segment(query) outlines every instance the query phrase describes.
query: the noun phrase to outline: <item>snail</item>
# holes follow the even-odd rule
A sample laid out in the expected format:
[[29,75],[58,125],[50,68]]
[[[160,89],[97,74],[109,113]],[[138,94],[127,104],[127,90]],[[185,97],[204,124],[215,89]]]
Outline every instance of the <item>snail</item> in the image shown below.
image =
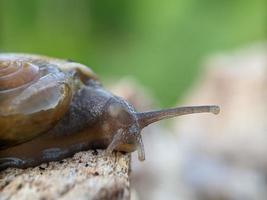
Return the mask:
[[91,149],[106,149],[106,153],[110,155],[114,150],[128,153],[137,150],[139,160],[145,160],[144,148],[141,135],[141,130],[150,124],[160,120],[193,113],[210,112],[215,114],[219,113],[219,106],[203,106],[181,107],[156,111],[144,112],[137,112],[134,107],[125,100],[104,89],[99,80],[92,70],[84,65],[69,60],[57,59],[38,55],[18,54],[0,54],[0,170],[10,167],[23,168],[36,166],[44,162],[57,161],[70,156],[79,151]]

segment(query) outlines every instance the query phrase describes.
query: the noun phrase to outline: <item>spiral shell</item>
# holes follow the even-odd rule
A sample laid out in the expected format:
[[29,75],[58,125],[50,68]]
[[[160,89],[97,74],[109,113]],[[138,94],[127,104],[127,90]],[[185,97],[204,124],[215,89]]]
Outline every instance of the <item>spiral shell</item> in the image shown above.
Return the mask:
[[57,123],[68,109],[72,97],[74,80],[70,73],[61,71],[59,67],[48,61],[28,58],[21,59],[17,57],[10,57],[13,59],[4,59],[0,57],[0,149],[26,141],[41,134],[50,129],[53,125]]
[[39,74],[39,67],[27,62],[11,61],[0,61],[0,91],[7,90],[20,87],[31,82],[37,78]]

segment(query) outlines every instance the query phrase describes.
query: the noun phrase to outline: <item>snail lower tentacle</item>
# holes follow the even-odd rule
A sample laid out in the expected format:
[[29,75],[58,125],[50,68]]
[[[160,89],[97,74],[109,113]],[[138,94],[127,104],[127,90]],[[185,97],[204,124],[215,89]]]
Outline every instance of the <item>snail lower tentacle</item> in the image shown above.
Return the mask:
[[107,155],[108,154],[111,154],[121,143],[122,145],[123,139],[122,140],[123,136],[123,130],[121,129],[119,129],[115,135],[113,137],[111,142],[108,146],[106,150]]

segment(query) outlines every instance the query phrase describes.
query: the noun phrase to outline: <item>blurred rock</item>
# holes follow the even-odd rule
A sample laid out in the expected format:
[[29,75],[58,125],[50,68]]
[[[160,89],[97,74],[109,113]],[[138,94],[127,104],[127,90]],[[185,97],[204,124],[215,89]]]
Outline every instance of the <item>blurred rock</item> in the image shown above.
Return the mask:
[[[267,87],[267,45],[256,45],[249,48],[211,57],[206,63],[204,71],[199,79],[183,100],[183,105],[217,104],[221,106],[221,115],[203,114],[183,116],[176,119],[154,124],[145,129],[142,134],[146,153],[146,160],[142,162],[137,161],[135,153],[132,157],[132,164],[131,185],[134,189],[135,199],[142,200],[178,199],[191,200],[265,200],[267,195],[267,156],[267,132]],[[113,92],[127,99],[136,106],[138,110],[145,110],[156,109],[154,99],[146,89],[132,80],[124,79],[115,86]],[[172,121],[171,129],[165,125],[169,125]]]
[[193,199],[214,200],[218,199],[223,200],[241,200],[245,199],[250,200],[261,200],[266,199],[267,195],[267,155],[267,64],[267,44],[262,45],[258,45],[238,51],[220,55],[211,58],[206,64],[205,73],[196,84],[184,100],[188,105],[209,104],[217,104],[221,106],[221,113],[217,116],[213,116],[208,114],[198,115],[194,115],[180,118],[174,126],[174,130],[179,136],[177,143],[180,148],[180,153],[184,159],[181,160],[182,166],[182,178],[188,190],[194,195]]

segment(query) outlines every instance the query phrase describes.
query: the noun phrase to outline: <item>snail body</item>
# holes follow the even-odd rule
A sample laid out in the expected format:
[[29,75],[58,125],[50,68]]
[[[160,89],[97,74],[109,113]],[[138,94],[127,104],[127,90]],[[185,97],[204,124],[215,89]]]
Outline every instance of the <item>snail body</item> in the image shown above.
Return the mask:
[[159,120],[185,114],[201,112],[212,112],[218,114],[219,108],[215,106],[182,107],[158,111],[139,113],[125,100],[112,94],[103,88],[99,80],[90,68],[78,63],[66,60],[56,59],[42,56],[23,54],[0,54],[0,170],[9,167],[25,168],[38,165],[44,162],[54,161],[62,159],[72,155],[77,152],[89,149],[106,149],[107,153],[111,153],[114,150],[126,152],[132,152],[138,149],[138,156],[140,160],[145,160],[144,149],[141,136],[141,130],[148,125]]

